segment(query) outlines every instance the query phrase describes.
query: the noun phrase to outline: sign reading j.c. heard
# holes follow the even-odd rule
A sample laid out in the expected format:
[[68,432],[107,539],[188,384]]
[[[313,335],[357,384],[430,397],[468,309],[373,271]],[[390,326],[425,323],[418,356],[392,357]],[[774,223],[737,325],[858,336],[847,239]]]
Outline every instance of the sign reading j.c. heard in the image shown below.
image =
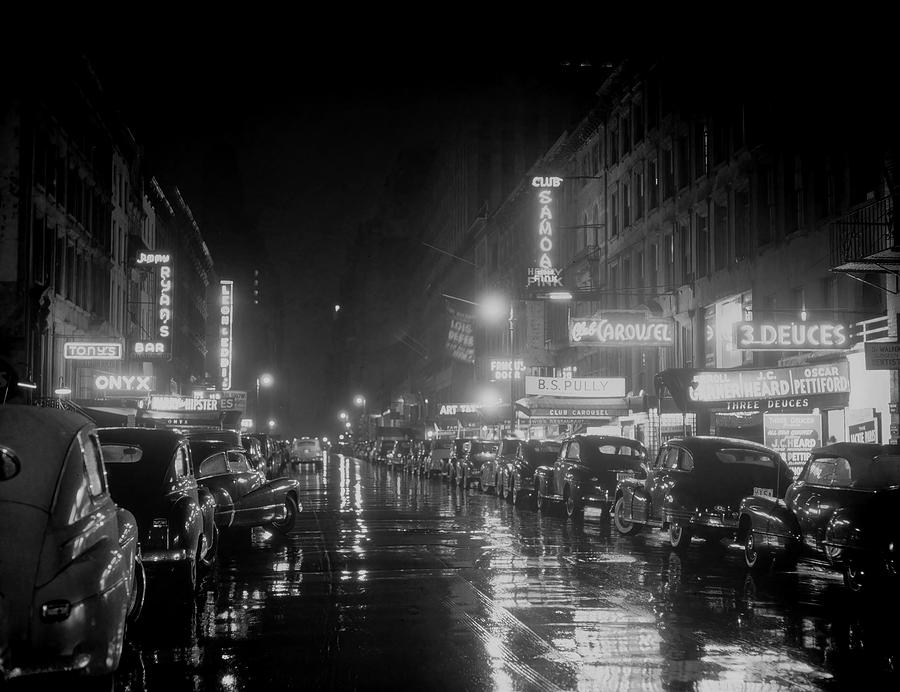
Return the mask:
[[542,395],[593,398],[625,397],[625,378],[563,378],[537,377],[527,376],[526,381],[526,395]]

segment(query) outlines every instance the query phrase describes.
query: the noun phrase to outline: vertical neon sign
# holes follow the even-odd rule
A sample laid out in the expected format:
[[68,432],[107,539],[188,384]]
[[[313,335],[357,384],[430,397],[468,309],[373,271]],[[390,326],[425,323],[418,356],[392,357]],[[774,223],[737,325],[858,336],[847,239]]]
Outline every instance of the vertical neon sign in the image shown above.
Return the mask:
[[538,243],[539,255],[537,266],[528,268],[527,286],[541,288],[562,287],[560,270],[554,266],[552,257],[553,247],[553,213],[552,208],[555,201],[552,192],[562,184],[562,177],[539,177],[532,178],[532,187],[537,188],[539,209],[538,224]]
[[232,369],[233,319],[234,315],[233,290],[233,280],[220,280],[220,313],[219,336],[219,361],[222,391],[231,389]]

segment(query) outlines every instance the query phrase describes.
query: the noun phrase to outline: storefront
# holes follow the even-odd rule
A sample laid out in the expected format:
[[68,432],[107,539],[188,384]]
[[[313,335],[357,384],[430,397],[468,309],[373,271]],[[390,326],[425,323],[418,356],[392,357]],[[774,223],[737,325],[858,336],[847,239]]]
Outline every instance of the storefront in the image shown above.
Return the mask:
[[601,433],[604,427],[612,425],[621,417],[629,414],[628,402],[624,395],[624,378],[570,378],[526,377],[526,396],[516,402],[517,415],[522,415],[523,427],[527,429],[529,438],[552,439],[579,433]]

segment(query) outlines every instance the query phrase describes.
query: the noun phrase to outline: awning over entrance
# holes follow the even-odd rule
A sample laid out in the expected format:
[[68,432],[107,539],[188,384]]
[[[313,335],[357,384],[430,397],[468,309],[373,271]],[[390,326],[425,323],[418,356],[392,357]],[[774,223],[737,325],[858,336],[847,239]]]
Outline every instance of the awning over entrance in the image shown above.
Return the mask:
[[622,397],[608,398],[572,398],[537,395],[521,398],[516,403],[516,409],[529,417],[532,424],[546,424],[587,421],[607,421],[619,416],[627,415],[629,411],[628,400]]

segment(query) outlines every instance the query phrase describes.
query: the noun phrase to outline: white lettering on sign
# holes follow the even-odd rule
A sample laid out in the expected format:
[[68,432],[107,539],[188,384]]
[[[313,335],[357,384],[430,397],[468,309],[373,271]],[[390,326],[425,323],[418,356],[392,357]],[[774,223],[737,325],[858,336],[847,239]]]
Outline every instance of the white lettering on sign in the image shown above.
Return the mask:
[[610,346],[626,346],[641,345],[652,346],[669,345],[674,343],[674,332],[670,321],[635,315],[610,315],[604,317],[588,318],[571,318],[570,323],[570,341],[574,344],[585,343]]
[[900,369],[900,344],[893,342],[867,342],[865,345],[865,361],[867,370],[889,370]]
[[563,396],[591,398],[602,397],[625,397],[625,378],[556,378],[527,376],[525,388],[526,395],[540,395]]
[[170,255],[166,253],[150,253],[140,252],[136,260],[136,264],[149,265],[169,264],[171,261]]
[[123,349],[121,343],[99,343],[77,342],[64,342],[64,359],[71,360],[121,360],[123,357]]
[[559,187],[562,181],[560,177],[542,177],[538,176],[533,178],[532,185],[538,188],[538,202],[539,206],[538,223],[538,257],[537,266],[528,268],[526,287],[562,287],[561,272],[554,265],[552,255],[554,246],[553,239],[553,225],[554,217],[552,207],[554,202],[553,189]]
[[[698,402],[725,402],[746,399],[772,399],[772,405],[766,408],[804,408],[804,403],[778,403],[778,399],[803,396],[850,393],[849,367],[846,361],[834,364],[763,370],[752,370],[721,372],[702,371],[695,374],[694,379],[696,386],[689,388],[688,393],[691,399]],[[795,402],[808,401],[807,399],[791,399]]]
[[159,266],[159,292],[158,301],[159,307],[157,336],[161,339],[168,339],[171,335],[171,325],[173,314],[172,308],[173,302],[173,273],[171,264],[167,262]]
[[94,381],[94,388],[99,391],[114,391],[145,392],[149,393],[153,390],[152,380],[152,376],[134,375],[97,375]]
[[735,324],[735,341],[737,349],[748,350],[815,350],[844,349],[850,346],[849,330],[846,324],[827,322],[801,322],[782,323],[751,321],[743,321]]
[[135,342],[133,348],[134,355],[146,355],[150,354],[160,356],[168,353],[165,342]]
[[546,177],[536,176],[532,180],[532,186],[538,188],[557,188],[561,185],[563,178],[555,176]]
[[476,413],[478,410],[478,406],[471,404],[445,404],[440,407],[439,415],[456,415],[460,413]]
[[219,399],[196,399],[192,397],[170,396],[151,396],[149,409],[159,411],[219,411]]
[[234,308],[233,295],[233,280],[220,280],[220,315],[219,338],[219,360],[220,374],[223,390],[229,390],[231,386],[232,375],[233,337],[233,312]]

